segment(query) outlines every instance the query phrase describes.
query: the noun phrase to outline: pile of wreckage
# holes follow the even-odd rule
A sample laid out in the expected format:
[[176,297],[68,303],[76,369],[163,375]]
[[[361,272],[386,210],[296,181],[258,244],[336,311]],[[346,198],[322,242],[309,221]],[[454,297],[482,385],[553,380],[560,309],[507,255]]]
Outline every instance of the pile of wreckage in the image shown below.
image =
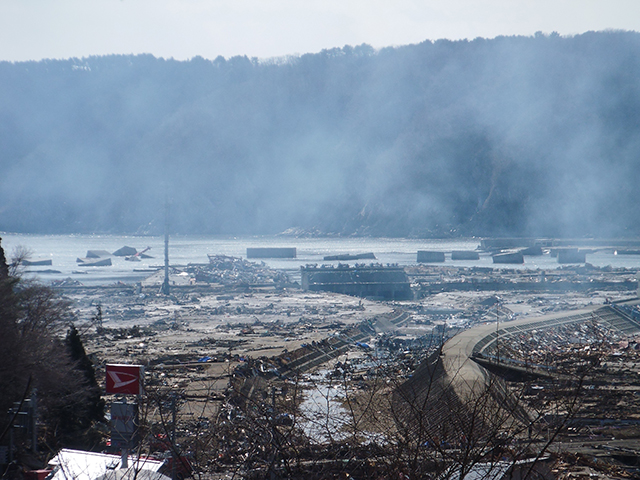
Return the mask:
[[213,255],[209,254],[209,264],[190,264],[187,268],[188,273],[197,280],[195,282],[212,283],[216,283],[228,286],[247,285],[264,285],[271,286],[275,284],[281,285],[290,283],[288,276],[284,272],[273,270],[266,266],[263,262],[257,263],[250,262],[241,258],[223,255]]

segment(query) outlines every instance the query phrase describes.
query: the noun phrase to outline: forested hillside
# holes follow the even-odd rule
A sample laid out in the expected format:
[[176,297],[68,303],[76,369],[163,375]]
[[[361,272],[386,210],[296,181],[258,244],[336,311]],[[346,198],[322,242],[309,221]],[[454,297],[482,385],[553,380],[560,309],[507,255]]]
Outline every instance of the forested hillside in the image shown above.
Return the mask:
[[594,32],[572,37],[553,35],[431,42],[379,50],[363,45],[268,61],[237,57],[210,61],[198,57],[186,62],[143,56],[111,56],[18,63],[0,62],[0,231],[162,233],[165,197],[171,202],[172,231],[184,233],[269,234],[291,229],[322,234],[404,236],[488,235],[601,236],[640,236],[640,189],[640,34],[631,32]]

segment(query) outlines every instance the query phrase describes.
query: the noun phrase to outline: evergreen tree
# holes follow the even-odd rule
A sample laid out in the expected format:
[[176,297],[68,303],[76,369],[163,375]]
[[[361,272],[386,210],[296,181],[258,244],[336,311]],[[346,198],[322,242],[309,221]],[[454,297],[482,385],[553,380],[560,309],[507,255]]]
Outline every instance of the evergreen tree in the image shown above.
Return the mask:
[[[63,447],[90,448],[99,444],[100,438],[92,427],[94,423],[103,419],[102,406],[96,381],[87,370],[88,359],[80,341],[71,334],[69,343],[74,347],[66,345],[59,335],[61,327],[68,324],[71,314],[68,303],[50,288],[12,275],[12,270],[8,268],[4,252],[0,244],[0,411],[7,412],[13,404],[31,396],[36,388],[38,393],[39,431],[40,440],[53,450]],[[0,432],[8,432],[9,426],[6,420],[0,417]],[[16,449],[24,448],[16,438]]]
[[95,424],[104,421],[104,401],[101,397],[100,390],[96,380],[92,363],[86,353],[77,329],[72,324],[63,343],[73,365],[72,374],[79,380],[84,395],[67,402],[59,404],[54,412],[59,426],[59,440],[62,445],[82,449],[93,449],[101,444],[101,437],[99,432],[94,428]]
[[104,407],[105,403],[101,396],[101,391],[96,379],[94,367],[92,362],[87,355],[78,331],[76,327],[72,325],[69,330],[66,337],[66,345],[72,360],[76,363],[76,369],[83,374],[85,386],[88,392],[87,405],[87,415],[85,420],[91,422],[104,422]]

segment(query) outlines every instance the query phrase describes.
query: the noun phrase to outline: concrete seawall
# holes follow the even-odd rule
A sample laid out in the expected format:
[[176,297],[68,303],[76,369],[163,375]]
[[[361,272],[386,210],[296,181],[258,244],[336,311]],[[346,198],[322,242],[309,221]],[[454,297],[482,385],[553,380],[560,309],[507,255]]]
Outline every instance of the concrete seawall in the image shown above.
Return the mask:
[[[496,432],[506,425],[512,425],[518,422],[528,422],[527,413],[519,403],[511,400],[503,381],[473,359],[494,348],[497,339],[507,341],[510,336],[533,330],[538,331],[562,325],[577,324],[594,320],[625,333],[640,333],[640,323],[634,321],[610,306],[600,306],[573,312],[541,316],[506,322],[498,326],[494,323],[480,325],[462,332],[447,341],[439,351],[427,358],[416,370],[411,378],[398,387],[394,393],[394,407],[398,413],[399,423],[412,434],[428,438],[442,437],[446,431],[455,438],[488,435]],[[497,364],[498,368],[509,368],[509,362],[505,358]],[[480,403],[483,409],[480,419],[474,418]]]

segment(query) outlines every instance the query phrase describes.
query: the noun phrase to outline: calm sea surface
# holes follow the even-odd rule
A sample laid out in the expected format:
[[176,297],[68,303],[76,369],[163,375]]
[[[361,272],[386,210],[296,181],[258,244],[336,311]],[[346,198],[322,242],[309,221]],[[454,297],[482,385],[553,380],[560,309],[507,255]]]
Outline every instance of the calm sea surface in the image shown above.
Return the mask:
[[[374,253],[379,264],[396,263],[400,265],[416,264],[417,250],[446,251],[446,262],[438,265],[500,267],[493,264],[490,256],[481,254],[478,261],[451,261],[450,252],[456,250],[475,250],[480,244],[479,239],[428,240],[377,238],[314,238],[258,237],[184,236],[171,236],[170,241],[170,264],[175,265],[185,265],[189,263],[208,263],[207,254],[220,254],[245,258],[247,247],[297,247],[297,259],[263,259],[265,263],[274,268],[285,269],[296,279],[300,266],[310,264],[339,263],[323,261],[324,255]],[[29,267],[30,273],[45,283],[70,277],[87,285],[102,285],[116,282],[136,283],[150,274],[133,271],[164,264],[164,236],[74,235],[34,235],[7,233],[0,233],[3,248],[9,258],[18,246],[30,250],[32,260],[52,259],[52,265],[43,267]],[[75,260],[79,257],[85,257],[88,250],[103,250],[113,252],[125,245],[133,247],[139,251],[147,247],[152,247],[147,253],[155,257],[137,262],[126,261],[121,257],[112,257],[113,265],[108,267],[79,267]],[[587,262],[597,266],[640,268],[640,255],[616,255],[610,250],[603,250],[587,255]],[[525,265],[514,266],[521,269],[554,269],[559,267],[556,258],[545,255],[539,257],[525,257]],[[61,273],[43,273],[42,270],[56,270]],[[374,260],[361,260],[360,263],[369,263]]]

